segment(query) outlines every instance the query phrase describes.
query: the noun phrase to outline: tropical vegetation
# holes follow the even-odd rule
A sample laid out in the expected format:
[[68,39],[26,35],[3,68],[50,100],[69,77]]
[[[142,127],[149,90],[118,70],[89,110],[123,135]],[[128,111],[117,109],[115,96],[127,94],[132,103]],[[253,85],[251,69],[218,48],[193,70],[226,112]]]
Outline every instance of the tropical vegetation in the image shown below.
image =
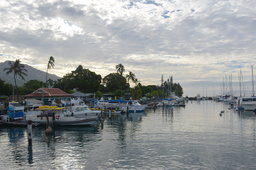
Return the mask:
[[26,72],[28,71],[26,70],[24,65],[22,64],[21,63],[19,59],[18,59],[14,62],[9,61],[9,67],[3,69],[4,73],[5,71],[7,75],[8,74],[13,73],[13,77],[16,91],[16,93],[18,93],[17,78],[17,76],[23,79],[24,80],[25,80],[25,76],[27,76]]
[[[171,77],[165,81],[162,80],[162,84],[160,86],[154,85],[142,85],[133,72],[129,71],[125,75],[125,68],[122,64],[118,64],[115,66],[116,72],[110,73],[103,78],[98,74],[87,69],[80,65],[73,71],[63,76],[62,78],[55,81],[48,79],[48,70],[54,68],[55,64],[55,59],[51,56],[48,61],[46,73],[46,78],[45,82],[40,81],[36,80],[31,80],[27,82],[19,88],[21,94],[28,94],[41,87],[56,87],[68,92],[72,92],[76,90],[86,93],[95,93],[95,96],[99,98],[103,97],[103,94],[109,94],[112,96],[120,97],[124,98],[131,97],[134,99],[139,99],[143,97],[146,97],[150,99],[157,99],[167,97],[174,93],[174,94],[178,96],[182,96],[183,90],[179,83],[174,83],[172,77]],[[17,76],[19,76],[23,79],[27,75],[24,66],[20,62],[20,60],[16,60],[14,63],[12,62],[9,63],[10,67],[3,70],[8,74],[13,73],[14,78],[14,82],[16,89],[18,89],[16,81]],[[0,90],[0,95],[10,95],[12,90],[11,85],[4,82],[5,81],[0,80],[0,84],[2,88]],[[134,86],[132,88],[130,83]]]
[[55,64],[55,60],[54,57],[50,56],[47,64],[46,77],[45,83],[47,84],[48,82],[48,70],[54,68]]

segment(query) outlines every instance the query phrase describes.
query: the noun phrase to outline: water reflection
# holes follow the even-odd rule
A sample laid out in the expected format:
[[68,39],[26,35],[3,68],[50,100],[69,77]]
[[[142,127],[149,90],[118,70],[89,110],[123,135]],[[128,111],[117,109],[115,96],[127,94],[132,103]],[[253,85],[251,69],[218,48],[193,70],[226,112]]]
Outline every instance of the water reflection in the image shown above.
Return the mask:
[[32,145],[28,145],[28,162],[29,164],[33,164],[33,146]]
[[162,113],[163,119],[164,117],[166,122],[169,121],[172,123],[173,122],[174,114],[173,116],[174,110],[174,108],[172,107],[162,107]]
[[[21,129],[14,129],[0,128],[0,145],[2,153],[0,152],[0,169],[41,169],[43,168],[48,169],[255,169],[256,167],[254,160],[256,151],[256,116],[252,114],[239,113],[232,110],[228,110],[228,106],[221,103],[207,102],[203,101],[199,103],[195,102],[188,102],[186,108],[174,108],[170,107],[162,108],[156,108],[156,110],[146,110],[145,114],[138,113],[134,114],[118,116],[114,116],[104,121],[104,128],[96,127],[63,127],[54,129],[54,133],[50,136],[46,136],[44,132],[45,128],[33,128],[33,147],[29,147],[25,128]],[[226,110],[222,117],[218,116],[221,110]],[[8,162],[8,164],[1,164],[3,162]]]
[[245,118],[254,119],[256,118],[256,113],[253,111],[239,111],[237,112],[239,117],[247,119]]
[[10,143],[17,144],[24,136],[25,129],[23,128],[8,128],[7,131],[8,129],[8,133],[9,141]]

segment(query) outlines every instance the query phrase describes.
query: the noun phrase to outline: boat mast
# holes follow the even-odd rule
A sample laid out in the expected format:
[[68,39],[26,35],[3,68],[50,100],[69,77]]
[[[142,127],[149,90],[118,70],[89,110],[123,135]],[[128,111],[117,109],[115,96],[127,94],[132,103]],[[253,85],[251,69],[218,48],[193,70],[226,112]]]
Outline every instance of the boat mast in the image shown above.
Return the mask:
[[253,95],[251,96],[254,96],[254,82],[253,69],[253,65],[251,65],[252,77],[252,87]]
[[242,87],[242,83],[241,80],[242,82],[242,78],[241,75],[242,77],[241,68],[240,70],[239,81],[239,85],[240,97],[242,96],[241,85]]

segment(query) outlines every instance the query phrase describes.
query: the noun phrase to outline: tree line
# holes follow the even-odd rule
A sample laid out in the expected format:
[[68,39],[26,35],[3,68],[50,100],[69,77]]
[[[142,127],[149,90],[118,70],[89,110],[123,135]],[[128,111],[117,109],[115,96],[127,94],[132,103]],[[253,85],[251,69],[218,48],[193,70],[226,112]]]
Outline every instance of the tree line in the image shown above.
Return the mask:
[[[163,86],[163,81],[161,86],[152,85],[144,86],[141,83],[136,77],[134,73],[130,71],[125,75],[125,67],[121,64],[117,64],[115,67],[117,72],[110,73],[104,77],[89,70],[80,65],[73,71],[72,71],[56,81],[48,79],[48,71],[54,68],[55,64],[55,59],[51,56],[47,64],[46,74],[46,78],[45,82],[40,81],[36,80],[31,80],[25,83],[23,86],[19,87],[17,85],[16,79],[18,76],[25,80],[25,78],[27,75],[27,71],[24,66],[19,60],[9,63],[9,67],[2,70],[9,74],[13,73],[14,86],[4,82],[5,81],[0,80],[0,95],[11,95],[15,90],[15,94],[25,95],[31,93],[35,90],[42,87],[50,87],[59,88],[67,92],[71,93],[75,90],[80,91],[86,93],[95,93],[97,97],[101,97],[107,93],[111,94],[112,96],[121,97],[131,96],[135,99],[139,99],[143,97],[152,98],[161,98],[166,97],[169,95],[166,91],[169,82],[164,82],[166,86]],[[182,87],[177,83],[172,83],[171,86],[172,87],[171,91],[175,93],[178,96],[182,96],[183,92]],[[129,86],[133,82],[134,87]]]

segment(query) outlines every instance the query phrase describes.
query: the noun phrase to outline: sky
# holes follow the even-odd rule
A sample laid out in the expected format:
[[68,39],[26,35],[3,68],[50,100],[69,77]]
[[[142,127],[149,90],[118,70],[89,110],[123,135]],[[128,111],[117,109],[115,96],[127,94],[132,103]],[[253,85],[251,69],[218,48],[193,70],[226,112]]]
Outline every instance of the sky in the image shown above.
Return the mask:
[[[251,81],[251,65],[255,64],[256,56],[256,0],[106,0],[0,0],[0,62],[19,59],[24,63],[44,71],[50,55],[54,57],[56,61],[55,68],[49,71],[59,76],[65,75],[80,65],[103,76],[116,71],[115,66],[120,63],[124,65],[126,72],[132,71],[143,85],[160,85],[161,75],[166,79],[173,75],[174,82],[180,83],[184,91],[184,95],[194,96],[198,94],[203,95],[216,95],[222,93],[222,84],[228,84],[229,78],[232,74],[232,82],[238,84],[239,71],[242,70],[244,81]],[[232,88],[237,89],[237,86]]]

